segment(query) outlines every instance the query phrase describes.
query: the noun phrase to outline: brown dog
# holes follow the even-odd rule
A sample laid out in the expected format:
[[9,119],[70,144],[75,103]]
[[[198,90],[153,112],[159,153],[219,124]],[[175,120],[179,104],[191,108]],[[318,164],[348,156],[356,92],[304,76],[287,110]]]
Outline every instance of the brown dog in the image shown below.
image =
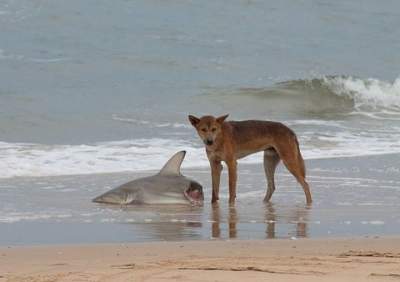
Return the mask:
[[220,176],[222,168],[221,161],[225,162],[228,168],[229,182],[229,203],[234,204],[236,196],[237,168],[237,160],[246,156],[260,151],[264,151],[264,167],[268,183],[268,188],[264,201],[269,201],[275,189],[274,179],[275,169],[281,159],[288,170],[292,173],[303,188],[306,198],[307,204],[311,204],[312,200],[309,186],[305,179],[305,167],[303,159],[300,152],[297,138],[294,132],[286,126],[281,123],[269,121],[250,120],[244,121],[224,121],[229,116],[227,115],[216,118],[212,116],[205,116],[198,118],[189,114],[188,119],[196,129],[200,137],[206,146],[206,152],[210,163],[212,175],[212,204],[218,200],[220,180]]

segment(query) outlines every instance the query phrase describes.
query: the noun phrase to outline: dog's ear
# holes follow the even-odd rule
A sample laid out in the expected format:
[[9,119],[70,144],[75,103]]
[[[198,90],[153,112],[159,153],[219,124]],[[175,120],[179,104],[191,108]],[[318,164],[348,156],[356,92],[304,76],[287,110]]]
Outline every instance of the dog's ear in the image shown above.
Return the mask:
[[230,114],[226,114],[226,115],[221,116],[216,119],[216,121],[220,124],[222,124],[229,115]]
[[195,127],[197,126],[200,121],[200,119],[192,115],[189,115],[188,118],[191,124]]

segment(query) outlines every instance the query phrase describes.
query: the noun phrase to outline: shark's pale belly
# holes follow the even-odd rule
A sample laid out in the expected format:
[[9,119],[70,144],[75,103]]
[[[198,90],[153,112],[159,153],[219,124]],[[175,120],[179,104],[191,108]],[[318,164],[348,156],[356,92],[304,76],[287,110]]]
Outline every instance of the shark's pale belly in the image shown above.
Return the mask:
[[183,194],[171,193],[156,194],[150,193],[144,193],[142,198],[140,202],[144,204],[190,204]]

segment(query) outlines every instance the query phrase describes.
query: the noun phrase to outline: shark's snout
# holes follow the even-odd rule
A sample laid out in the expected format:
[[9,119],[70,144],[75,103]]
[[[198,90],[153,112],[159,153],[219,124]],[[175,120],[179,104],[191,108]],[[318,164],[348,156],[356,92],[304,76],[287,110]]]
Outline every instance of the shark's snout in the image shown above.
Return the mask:
[[184,193],[185,197],[189,200],[191,204],[196,205],[202,205],[204,200],[204,196],[202,187],[199,183],[195,181],[191,181],[188,189],[184,191]]

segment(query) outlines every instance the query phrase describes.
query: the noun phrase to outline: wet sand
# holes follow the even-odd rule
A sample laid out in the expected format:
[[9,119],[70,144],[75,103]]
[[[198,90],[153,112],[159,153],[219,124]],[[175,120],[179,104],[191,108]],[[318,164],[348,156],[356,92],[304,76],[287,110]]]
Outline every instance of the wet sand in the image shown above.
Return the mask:
[[397,281],[400,277],[400,237],[395,237],[389,238],[310,239],[293,240],[233,241],[179,242],[91,245],[24,247],[0,247],[0,281],[20,282],[25,281],[49,282],[55,281],[252,281]]
[[206,199],[203,207],[178,206],[171,205],[161,206],[134,206],[124,207],[96,204],[91,202],[92,198],[115,186],[137,177],[150,174],[152,172],[9,179],[0,180],[0,197],[3,203],[0,209],[0,245],[76,244],[199,240],[222,239],[237,239],[306,238],[388,235],[400,234],[400,181],[399,177],[400,158],[399,154],[319,160],[307,160],[308,179],[315,200],[310,208],[305,205],[304,193],[294,178],[280,164],[276,178],[277,188],[270,204],[265,205],[262,201],[266,190],[265,178],[262,164],[250,164],[240,163],[236,206],[228,207],[227,177],[225,169],[222,179],[220,201],[218,206],[210,206],[210,181],[209,168],[184,169],[183,173],[203,183]]

